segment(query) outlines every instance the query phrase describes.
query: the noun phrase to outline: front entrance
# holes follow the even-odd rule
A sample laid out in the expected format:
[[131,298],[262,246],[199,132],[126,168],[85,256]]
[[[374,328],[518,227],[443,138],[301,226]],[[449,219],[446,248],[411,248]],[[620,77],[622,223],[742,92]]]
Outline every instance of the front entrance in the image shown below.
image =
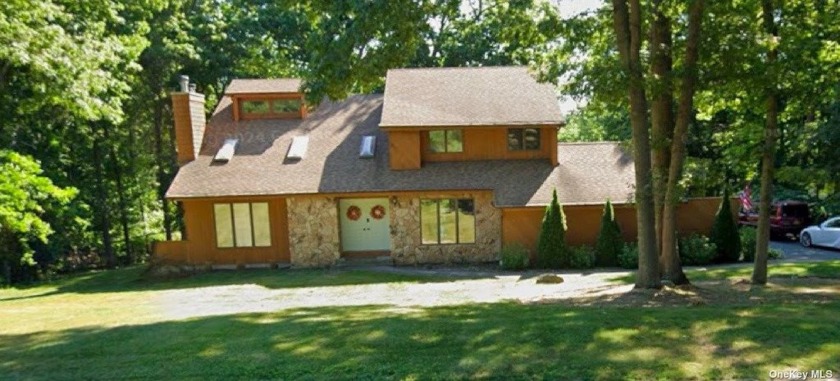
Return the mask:
[[341,239],[341,248],[343,252],[386,252],[390,250],[390,233],[389,228],[390,210],[387,198],[352,198],[339,200]]

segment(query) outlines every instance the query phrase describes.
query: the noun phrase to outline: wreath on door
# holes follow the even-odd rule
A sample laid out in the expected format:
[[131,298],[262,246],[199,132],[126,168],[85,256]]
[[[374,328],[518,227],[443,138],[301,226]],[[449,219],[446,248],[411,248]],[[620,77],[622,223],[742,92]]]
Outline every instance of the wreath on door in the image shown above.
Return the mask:
[[376,205],[371,209],[370,213],[373,218],[378,220],[383,218],[385,215],[385,208],[381,205]]
[[358,220],[361,216],[361,210],[358,206],[352,205],[347,210],[346,214],[347,218],[353,221],[354,221]]

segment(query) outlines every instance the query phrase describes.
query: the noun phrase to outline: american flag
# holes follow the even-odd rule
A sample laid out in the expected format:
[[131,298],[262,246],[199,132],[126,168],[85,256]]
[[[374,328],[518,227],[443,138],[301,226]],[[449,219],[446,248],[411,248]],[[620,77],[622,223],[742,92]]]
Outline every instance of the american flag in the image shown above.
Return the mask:
[[751,200],[751,191],[750,186],[751,185],[747,184],[744,189],[744,190],[739,193],[739,197],[741,204],[742,208],[746,211],[751,211],[753,207]]

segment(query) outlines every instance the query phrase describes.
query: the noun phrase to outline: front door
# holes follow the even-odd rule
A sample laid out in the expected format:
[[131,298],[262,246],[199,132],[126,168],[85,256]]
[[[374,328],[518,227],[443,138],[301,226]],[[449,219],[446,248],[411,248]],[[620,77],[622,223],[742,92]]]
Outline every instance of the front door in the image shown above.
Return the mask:
[[390,251],[389,215],[390,211],[387,198],[371,198],[365,199],[352,198],[339,200],[341,237],[341,247],[343,252],[384,251]]

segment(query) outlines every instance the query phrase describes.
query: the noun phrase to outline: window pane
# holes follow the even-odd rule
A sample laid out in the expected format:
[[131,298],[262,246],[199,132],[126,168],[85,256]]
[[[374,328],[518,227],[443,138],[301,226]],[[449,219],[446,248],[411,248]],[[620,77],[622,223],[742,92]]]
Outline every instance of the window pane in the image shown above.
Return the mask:
[[458,223],[459,243],[475,243],[475,225],[474,202],[472,199],[461,199],[457,201],[458,207]]
[[232,224],[230,204],[214,204],[214,213],[215,227],[217,243],[217,247],[222,248],[226,248],[233,247],[233,228]]
[[456,222],[457,204],[456,200],[450,199],[445,200],[440,200],[440,224],[439,228],[440,232],[440,244],[449,243],[457,243],[457,227]]
[[233,203],[233,209],[236,247],[248,247],[253,246],[253,241],[252,239],[250,207],[249,203]]
[[299,112],[301,105],[299,99],[277,99],[273,101],[273,113],[280,113]]
[[540,133],[539,129],[529,128],[524,129],[524,149],[529,150],[539,150],[540,146]]
[[460,130],[446,130],[446,152],[463,152],[462,131]]
[[254,232],[254,245],[260,247],[266,247],[271,246],[271,234],[268,203],[254,203],[251,205],[252,213],[252,220]]
[[437,206],[438,204],[436,200],[420,200],[421,224],[421,242],[424,244],[437,244],[438,240],[437,231],[438,233],[437,218]]
[[441,130],[437,131],[429,131],[429,148],[431,152],[445,152],[446,147],[445,142],[445,131]]
[[269,112],[269,102],[262,100],[251,100],[247,101],[242,101],[242,113],[264,114]]
[[522,129],[508,129],[508,150],[522,150],[522,138],[523,133]]

